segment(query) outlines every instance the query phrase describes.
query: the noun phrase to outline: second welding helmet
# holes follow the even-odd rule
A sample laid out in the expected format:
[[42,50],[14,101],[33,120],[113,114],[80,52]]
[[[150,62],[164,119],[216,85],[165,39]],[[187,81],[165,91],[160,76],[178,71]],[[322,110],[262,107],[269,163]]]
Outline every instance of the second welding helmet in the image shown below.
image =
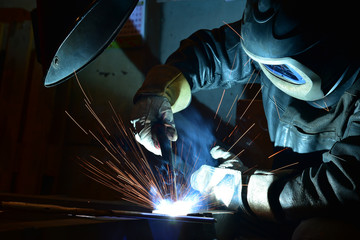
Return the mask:
[[324,99],[346,83],[350,72],[349,66],[352,57],[348,54],[354,50],[348,49],[351,44],[348,40],[352,39],[349,35],[349,27],[352,23],[347,21],[344,17],[346,8],[339,8],[340,2],[333,6],[322,0],[313,1],[305,0],[248,0],[245,9],[241,28],[242,46],[247,55],[258,63],[265,74],[276,87],[292,97],[309,102]]

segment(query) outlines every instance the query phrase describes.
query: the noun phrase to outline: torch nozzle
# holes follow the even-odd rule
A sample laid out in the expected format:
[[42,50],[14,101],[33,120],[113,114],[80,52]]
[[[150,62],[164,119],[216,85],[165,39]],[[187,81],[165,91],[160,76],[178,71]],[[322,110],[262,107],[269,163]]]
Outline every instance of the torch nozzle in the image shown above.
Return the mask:
[[172,143],[168,138],[165,132],[165,128],[167,127],[162,124],[158,124],[155,129],[156,130],[156,134],[161,151],[162,155],[162,159],[164,163],[169,165],[169,170],[172,171],[175,196],[176,200],[178,199],[177,192],[177,181],[176,179],[177,177],[175,165],[175,159],[172,147]]

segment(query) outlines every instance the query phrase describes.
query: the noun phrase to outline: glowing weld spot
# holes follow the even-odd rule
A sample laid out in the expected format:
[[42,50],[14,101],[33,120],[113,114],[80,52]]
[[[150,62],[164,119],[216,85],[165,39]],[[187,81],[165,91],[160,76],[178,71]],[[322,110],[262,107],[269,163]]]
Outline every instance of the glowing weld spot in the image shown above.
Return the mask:
[[169,215],[170,216],[184,216],[190,213],[194,213],[195,209],[195,206],[198,202],[197,198],[191,198],[193,199],[188,199],[176,201],[175,202],[171,200],[167,199],[160,200],[158,205],[157,205],[155,210],[153,210],[153,213]]

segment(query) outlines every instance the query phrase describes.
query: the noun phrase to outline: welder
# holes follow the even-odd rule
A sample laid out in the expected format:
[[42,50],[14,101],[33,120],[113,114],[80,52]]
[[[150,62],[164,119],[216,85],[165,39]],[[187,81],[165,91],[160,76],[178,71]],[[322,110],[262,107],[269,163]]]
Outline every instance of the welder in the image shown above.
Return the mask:
[[[161,154],[156,135],[152,131],[153,124],[160,121],[166,129],[165,133],[169,140],[176,141],[177,135],[173,114],[182,110],[189,105],[192,93],[201,90],[219,88],[228,88],[236,84],[245,84],[254,70],[259,73],[257,81],[261,86],[263,104],[268,126],[270,138],[276,147],[290,148],[297,156],[310,165],[300,170],[284,170],[275,171],[259,169],[242,178],[236,207],[241,211],[256,218],[278,222],[299,221],[299,225],[295,230],[293,238],[331,239],[359,232],[356,228],[360,224],[349,220],[357,218],[360,206],[360,76],[358,20],[355,3],[346,0],[335,3],[331,1],[289,0],[248,0],[241,20],[212,30],[199,30],[181,42],[180,47],[167,59],[166,63],[152,68],[134,98],[133,124],[136,130],[136,138],[145,148],[156,154]],[[239,159],[230,158],[230,162],[225,163],[219,168],[233,168],[241,173],[244,166]],[[207,176],[204,181],[211,182],[211,174],[200,174],[208,168],[200,168],[196,174]]]

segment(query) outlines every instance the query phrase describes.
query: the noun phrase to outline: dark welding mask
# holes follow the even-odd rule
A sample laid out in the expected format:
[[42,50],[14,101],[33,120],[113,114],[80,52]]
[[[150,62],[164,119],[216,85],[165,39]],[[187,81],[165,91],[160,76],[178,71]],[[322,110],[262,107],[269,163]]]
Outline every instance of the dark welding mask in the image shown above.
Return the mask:
[[349,76],[354,72],[350,66],[350,58],[344,45],[344,38],[340,41],[334,33],[345,32],[345,28],[341,26],[341,31],[336,30],[340,24],[335,13],[339,13],[335,6],[327,6],[327,1],[289,0],[249,0],[246,5],[242,22],[241,34],[243,38],[242,46],[247,55],[258,63],[263,72],[276,87],[292,97],[309,102],[323,99],[333,94],[342,86],[349,86]]

